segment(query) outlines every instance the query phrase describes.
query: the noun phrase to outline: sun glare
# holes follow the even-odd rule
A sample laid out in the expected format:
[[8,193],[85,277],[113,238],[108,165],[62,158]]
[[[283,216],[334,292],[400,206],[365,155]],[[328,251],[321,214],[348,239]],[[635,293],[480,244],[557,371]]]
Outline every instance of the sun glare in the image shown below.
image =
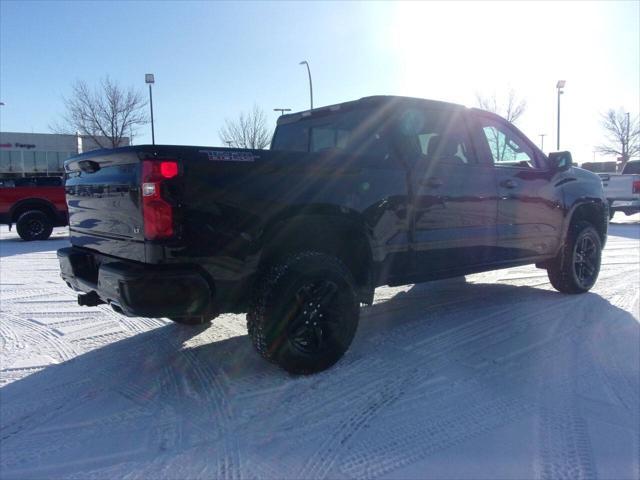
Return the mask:
[[[598,108],[611,101],[610,94],[603,86],[609,79],[607,72],[608,59],[598,38],[603,34],[602,5],[571,2],[399,2],[393,4],[388,31],[388,54],[396,63],[395,94],[444,100],[475,107],[477,93],[500,95],[512,88],[528,101],[527,111],[520,126],[532,137],[542,133],[552,133],[555,124],[554,85],[559,78],[567,78],[568,86],[564,100],[567,105],[566,124],[564,137],[570,146],[584,155],[591,152],[593,139],[583,133],[590,130],[596,135]],[[583,106],[586,98],[597,107],[586,114]],[[604,68],[593,69],[593,58],[598,58]],[[580,22],[574,20],[579,12]]]

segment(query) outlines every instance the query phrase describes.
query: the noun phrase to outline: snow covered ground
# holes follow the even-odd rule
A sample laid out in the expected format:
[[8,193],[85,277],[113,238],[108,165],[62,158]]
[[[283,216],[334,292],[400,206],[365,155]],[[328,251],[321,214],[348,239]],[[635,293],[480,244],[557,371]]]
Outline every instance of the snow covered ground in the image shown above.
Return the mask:
[[566,296],[552,290],[543,271],[530,266],[468,276],[467,281],[453,280],[399,288],[378,288],[374,305],[364,309],[357,337],[345,358],[331,370],[309,377],[292,377],[259,359],[246,336],[244,315],[224,315],[208,327],[184,328],[165,320],[125,318],[106,308],[78,307],[74,294],[59,279],[55,250],[67,243],[65,229],[58,229],[50,241],[25,243],[2,227],[0,243],[1,265],[0,478],[14,478],[404,478],[471,479],[588,478],[639,478],[640,260],[640,216],[615,215],[598,283],[590,294]]

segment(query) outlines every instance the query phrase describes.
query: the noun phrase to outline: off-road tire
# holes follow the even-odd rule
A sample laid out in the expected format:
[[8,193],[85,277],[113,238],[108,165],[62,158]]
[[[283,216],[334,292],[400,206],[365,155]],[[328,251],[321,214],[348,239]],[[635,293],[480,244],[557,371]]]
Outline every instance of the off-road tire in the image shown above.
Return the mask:
[[[580,221],[570,226],[565,242],[558,256],[548,264],[547,270],[549,279],[554,288],[562,293],[573,294],[584,293],[590,290],[596,282],[600,268],[601,261],[602,243],[599,235],[595,228],[588,222]],[[588,255],[580,250],[585,244],[589,244],[594,253],[589,253],[590,263],[579,262],[580,258],[584,258]],[[582,278],[581,274],[585,268],[588,276],[587,280]]]
[[16,228],[19,235],[24,241],[41,240],[45,240],[49,238],[53,229],[53,223],[47,214],[39,210],[30,210],[21,214],[16,223]]
[[247,315],[247,329],[255,348],[262,357],[293,374],[310,374],[324,370],[335,364],[345,353],[353,340],[359,320],[359,303],[353,278],[350,272],[337,257],[314,251],[303,251],[284,258],[280,263],[269,268],[257,281]]

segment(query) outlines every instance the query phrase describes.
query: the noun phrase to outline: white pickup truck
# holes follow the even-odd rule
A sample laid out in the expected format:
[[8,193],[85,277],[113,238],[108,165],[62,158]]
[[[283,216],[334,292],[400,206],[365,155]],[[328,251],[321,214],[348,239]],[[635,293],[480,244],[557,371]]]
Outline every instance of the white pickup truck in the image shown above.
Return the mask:
[[632,160],[626,164],[621,174],[616,174],[600,173],[599,175],[602,179],[605,195],[609,203],[609,215],[611,219],[615,212],[619,211],[623,212],[627,215],[631,215],[640,211],[640,160]]

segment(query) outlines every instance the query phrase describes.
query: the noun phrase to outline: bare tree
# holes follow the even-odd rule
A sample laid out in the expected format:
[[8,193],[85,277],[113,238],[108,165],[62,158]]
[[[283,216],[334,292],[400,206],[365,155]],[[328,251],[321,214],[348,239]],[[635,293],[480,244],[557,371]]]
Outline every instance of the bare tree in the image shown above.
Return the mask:
[[267,119],[263,110],[259,106],[254,105],[252,111],[246,114],[242,111],[237,120],[232,120],[226,119],[225,124],[219,131],[219,137],[228,147],[255,149],[263,149],[270,144],[271,134],[267,126]]
[[50,128],[57,133],[79,134],[90,137],[100,148],[115,148],[121,145],[124,136],[133,135],[137,128],[149,122],[145,109],[147,102],[143,94],[131,87],[125,89],[118,84],[105,77],[95,89],[91,89],[85,81],[77,81],[72,87],[72,93],[70,97],[63,99],[66,111],[59,122]]
[[[482,109],[498,114],[513,124],[523,115],[526,110],[526,100],[522,99],[518,99],[514,90],[510,88],[505,105],[498,101],[495,93],[489,97],[476,92],[476,98],[478,106]],[[487,138],[496,161],[511,160],[515,161],[515,158],[509,158],[512,151],[507,149],[506,138],[502,135],[494,128],[490,128],[487,132]]]
[[527,105],[526,100],[518,98],[514,90],[510,89],[505,103],[499,102],[495,93],[491,97],[480,94],[477,91],[476,96],[477,103],[480,108],[497,114],[501,116],[511,123],[514,123],[525,113]]
[[619,166],[620,172],[630,159],[640,154],[640,128],[638,117],[632,120],[621,108],[617,111],[611,109],[601,115],[601,124],[604,131],[605,143],[596,147],[596,151],[606,155],[611,155],[621,158],[621,163]]

